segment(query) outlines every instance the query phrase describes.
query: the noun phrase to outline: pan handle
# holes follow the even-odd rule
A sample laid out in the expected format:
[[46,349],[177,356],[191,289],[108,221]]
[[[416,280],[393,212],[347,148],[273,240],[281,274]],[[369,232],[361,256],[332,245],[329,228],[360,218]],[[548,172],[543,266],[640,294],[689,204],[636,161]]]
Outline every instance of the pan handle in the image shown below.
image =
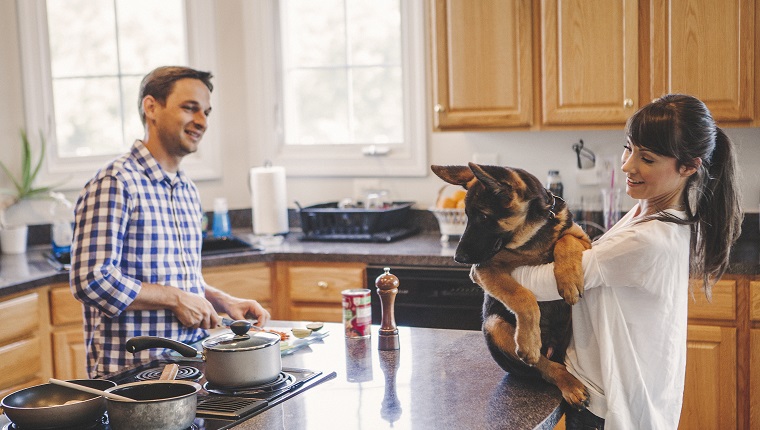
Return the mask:
[[188,345],[171,339],[153,336],[137,336],[127,340],[125,347],[128,352],[135,353],[146,349],[155,348],[166,348],[171,349],[179,353],[185,357],[195,357],[198,355],[198,351],[194,348]]

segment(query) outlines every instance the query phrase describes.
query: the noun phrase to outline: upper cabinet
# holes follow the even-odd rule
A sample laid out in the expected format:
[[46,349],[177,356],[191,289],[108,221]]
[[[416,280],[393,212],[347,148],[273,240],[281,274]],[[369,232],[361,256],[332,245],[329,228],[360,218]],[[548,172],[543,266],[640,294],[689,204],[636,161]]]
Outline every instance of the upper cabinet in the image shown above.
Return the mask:
[[437,129],[465,129],[485,127],[509,127],[530,126],[533,115],[532,1],[526,0],[437,0],[430,6],[432,35],[434,103],[434,124]]
[[684,93],[697,96],[706,103],[717,121],[748,122],[756,118],[755,109],[754,43],[755,39],[755,0],[650,0],[648,9],[642,8],[642,15],[647,17],[649,40],[644,40],[642,46],[648,46],[647,58],[643,59],[650,73],[642,73],[643,89],[648,90],[647,99],[652,99],[667,93]]
[[633,0],[545,0],[541,2],[541,68],[543,96],[542,101],[542,125],[564,125],[623,124],[638,106],[638,2]]
[[629,116],[642,105],[666,93],[677,92],[692,94],[705,101],[721,125],[755,125],[759,123],[757,89],[760,76],[754,75],[754,63],[759,55],[755,51],[755,0],[540,0],[431,0],[429,7],[431,38],[432,111],[434,130],[622,128]]

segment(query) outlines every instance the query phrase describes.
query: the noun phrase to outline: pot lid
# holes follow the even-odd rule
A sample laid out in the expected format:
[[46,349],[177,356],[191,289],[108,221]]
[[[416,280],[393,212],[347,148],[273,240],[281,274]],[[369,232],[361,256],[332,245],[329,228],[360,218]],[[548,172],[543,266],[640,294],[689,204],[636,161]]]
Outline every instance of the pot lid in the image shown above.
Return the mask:
[[258,332],[241,335],[237,335],[230,332],[207,338],[202,341],[202,345],[205,349],[217,351],[242,351],[259,349],[279,344],[280,338],[277,334],[265,332]]

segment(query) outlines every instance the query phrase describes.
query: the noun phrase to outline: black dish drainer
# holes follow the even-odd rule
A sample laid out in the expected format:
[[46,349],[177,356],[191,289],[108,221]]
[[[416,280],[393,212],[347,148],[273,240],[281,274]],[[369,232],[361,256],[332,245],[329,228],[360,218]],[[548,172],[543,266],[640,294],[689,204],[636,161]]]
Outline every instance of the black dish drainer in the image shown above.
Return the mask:
[[417,228],[408,224],[410,210],[415,202],[393,202],[386,206],[378,208],[366,208],[360,207],[340,208],[337,202],[332,202],[299,208],[299,212],[303,234],[301,240],[389,242],[417,233]]

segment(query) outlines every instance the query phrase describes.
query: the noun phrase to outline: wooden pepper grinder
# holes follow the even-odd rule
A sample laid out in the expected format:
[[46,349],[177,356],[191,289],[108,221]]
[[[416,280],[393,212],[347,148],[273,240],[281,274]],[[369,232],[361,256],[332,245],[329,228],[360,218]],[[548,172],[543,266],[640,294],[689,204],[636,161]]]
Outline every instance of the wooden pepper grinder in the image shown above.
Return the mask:
[[400,346],[398,331],[395,321],[394,310],[395,297],[398,292],[399,281],[397,277],[390,273],[390,268],[384,268],[384,273],[377,277],[375,282],[381,303],[381,326],[379,330],[378,350],[398,350]]

